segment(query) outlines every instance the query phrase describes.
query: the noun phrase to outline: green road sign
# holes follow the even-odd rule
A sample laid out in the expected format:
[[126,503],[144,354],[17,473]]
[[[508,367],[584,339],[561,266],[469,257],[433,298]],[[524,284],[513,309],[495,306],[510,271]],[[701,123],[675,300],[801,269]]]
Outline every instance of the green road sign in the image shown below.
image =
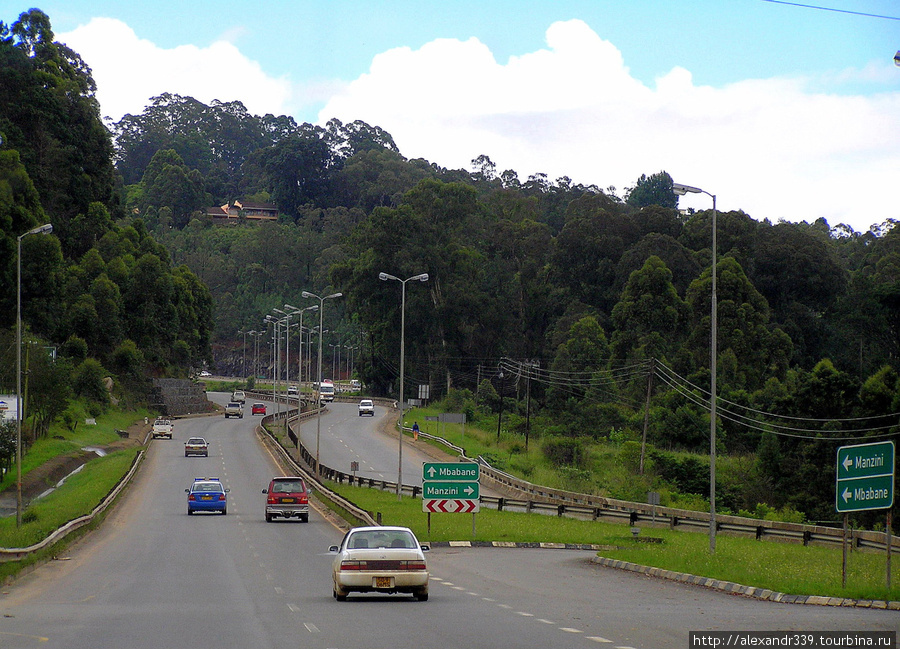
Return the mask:
[[480,466],[476,463],[423,463],[423,481],[465,481],[467,482],[478,481],[480,476]]
[[479,482],[423,482],[423,498],[428,499],[478,499],[480,495]]
[[847,512],[889,508],[893,507],[895,458],[895,447],[892,441],[881,442],[840,447],[837,454],[836,487],[836,508],[839,513]]
[[889,476],[869,477],[850,480],[838,481],[837,501],[836,503],[838,512],[858,511],[876,509],[886,509],[892,507],[893,503],[894,484],[893,475]]

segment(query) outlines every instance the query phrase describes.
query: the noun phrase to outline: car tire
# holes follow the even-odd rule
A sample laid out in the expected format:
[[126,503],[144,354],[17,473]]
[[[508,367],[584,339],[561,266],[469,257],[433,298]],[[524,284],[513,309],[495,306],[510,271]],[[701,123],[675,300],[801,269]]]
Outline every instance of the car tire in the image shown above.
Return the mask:
[[333,592],[333,596],[337,601],[342,602],[347,601],[347,592],[339,589],[335,585]]
[[188,516],[189,515],[193,515],[193,510],[189,509],[187,511]]
[[416,599],[421,602],[427,601],[429,597],[428,591],[426,589],[425,591],[421,591],[416,593],[415,596]]
[[268,514],[266,514],[265,517],[265,519],[267,523],[272,522],[273,518],[272,515]]
[[301,522],[306,523],[308,522],[309,518],[308,514],[304,514],[300,516],[300,518]]
[[221,510],[223,515],[227,515],[227,508],[223,508],[225,509]]

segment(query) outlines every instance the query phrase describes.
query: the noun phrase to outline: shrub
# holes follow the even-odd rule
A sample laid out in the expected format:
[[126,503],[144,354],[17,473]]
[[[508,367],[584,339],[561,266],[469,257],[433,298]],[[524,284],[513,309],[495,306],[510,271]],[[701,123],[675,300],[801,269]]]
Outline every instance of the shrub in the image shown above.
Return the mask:
[[551,463],[557,466],[579,466],[584,462],[585,456],[584,446],[581,440],[569,437],[555,436],[544,440],[542,447],[545,455]]

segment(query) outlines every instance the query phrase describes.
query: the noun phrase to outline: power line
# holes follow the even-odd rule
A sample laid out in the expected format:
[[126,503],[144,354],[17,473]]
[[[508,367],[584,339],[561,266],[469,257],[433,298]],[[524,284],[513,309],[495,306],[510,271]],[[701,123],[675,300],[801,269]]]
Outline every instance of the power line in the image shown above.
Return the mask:
[[900,17],[882,15],[855,11],[800,3],[790,2],[783,0],[762,0],[765,2],[813,9],[853,15],[883,19],[900,21]]

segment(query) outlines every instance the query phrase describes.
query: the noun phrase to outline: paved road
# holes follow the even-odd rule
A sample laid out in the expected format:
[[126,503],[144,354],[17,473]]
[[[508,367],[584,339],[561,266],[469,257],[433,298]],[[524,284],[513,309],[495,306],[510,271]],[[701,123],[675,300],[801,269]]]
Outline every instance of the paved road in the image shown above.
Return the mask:
[[[500,649],[604,647],[646,649],[686,648],[688,630],[768,629],[821,630],[897,630],[900,619],[896,612],[784,605],[755,601],[598,567],[588,562],[592,553],[573,551],[437,548],[428,555],[433,581],[430,600],[422,604],[406,597],[352,595],[345,604],[332,600],[327,546],[338,541],[342,533],[315,512],[308,522],[264,522],[261,490],[276,469],[251,432],[257,418],[203,418],[177,421],[175,439],[154,441],[136,481],[101,528],[61,557],[4,589],[0,595],[0,646],[4,649],[153,649],[194,646],[233,649],[443,649],[449,646]],[[184,489],[195,476],[219,475],[231,490],[228,515],[187,515]],[[191,435],[204,435],[211,443],[210,458],[184,458],[182,442]],[[335,427],[335,440],[343,439],[352,450],[363,438],[339,434]]]

